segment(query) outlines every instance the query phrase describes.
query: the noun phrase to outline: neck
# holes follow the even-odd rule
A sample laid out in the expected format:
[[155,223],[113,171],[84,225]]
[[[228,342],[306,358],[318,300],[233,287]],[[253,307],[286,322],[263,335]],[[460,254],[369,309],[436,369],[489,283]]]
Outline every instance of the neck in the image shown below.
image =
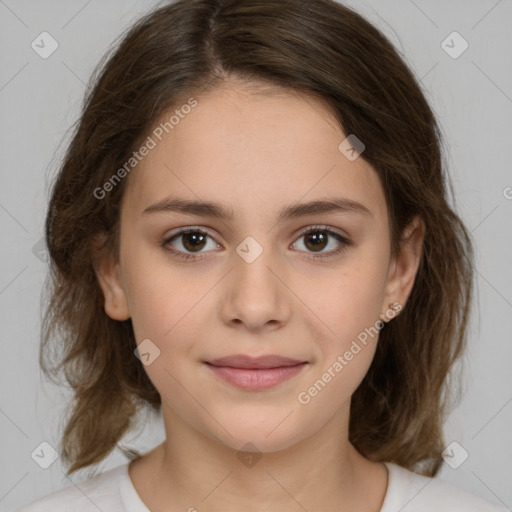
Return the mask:
[[387,489],[387,470],[383,464],[371,462],[358,453],[348,441],[348,414],[339,413],[313,435],[285,449],[273,452],[239,452],[183,423],[168,409],[164,411],[167,440],[146,456],[145,467],[142,459],[133,463],[130,469],[132,480],[142,499],[153,512],[176,510],[185,511],[231,512],[243,510],[247,512],[275,512],[342,510],[346,512],[379,512]]

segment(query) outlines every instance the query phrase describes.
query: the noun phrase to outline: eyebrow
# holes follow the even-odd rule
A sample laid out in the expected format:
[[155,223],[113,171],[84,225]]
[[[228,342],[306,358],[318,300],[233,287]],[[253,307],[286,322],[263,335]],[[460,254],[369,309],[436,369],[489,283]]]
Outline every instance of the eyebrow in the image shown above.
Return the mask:
[[[358,202],[344,198],[327,198],[309,202],[289,205],[281,209],[278,214],[279,221],[297,218],[314,214],[331,213],[350,213],[359,214],[368,217],[373,217],[372,212],[364,205]],[[223,219],[232,219],[234,215],[232,211],[219,204],[214,202],[204,201],[188,200],[180,198],[166,198],[144,209],[143,215],[156,212],[174,212]]]

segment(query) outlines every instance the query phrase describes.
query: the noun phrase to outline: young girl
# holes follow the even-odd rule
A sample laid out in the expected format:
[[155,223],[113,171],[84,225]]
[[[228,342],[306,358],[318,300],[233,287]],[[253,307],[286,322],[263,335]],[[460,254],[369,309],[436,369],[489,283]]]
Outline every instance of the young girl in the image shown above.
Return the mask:
[[103,461],[132,426],[137,414],[149,405],[163,414],[166,441],[145,455],[129,452],[131,462],[37,500],[21,511],[236,512],[316,512],[497,511],[501,509],[434,477],[444,460],[443,422],[448,409],[446,381],[453,364],[464,352],[472,294],[473,248],[464,224],[449,205],[438,124],[415,78],[386,38],[357,13],[331,0],[178,0],[147,15],[132,28],[95,80],[52,192],[46,224],[46,239],[51,259],[51,293],[45,317],[42,350],[43,369],[49,376],[63,372],[75,395],[62,440],[61,457],[71,473]]

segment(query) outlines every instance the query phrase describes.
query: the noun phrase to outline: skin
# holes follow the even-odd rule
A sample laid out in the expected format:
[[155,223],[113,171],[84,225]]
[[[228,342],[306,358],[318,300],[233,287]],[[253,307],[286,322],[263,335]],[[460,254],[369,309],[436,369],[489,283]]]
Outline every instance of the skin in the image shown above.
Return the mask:
[[[132,319],[137,344],[148,338],[160,349],[160,355],[144,369],[161,395],[166,441],[129,466],[129,475],[140,497],[153,512],[174,511],[312,511],[379,512],[387,490],[387,468],[360,455],[348,440],[350,399],[373,361],[377,335],[307,404],[298,403],[298,393],[308,390],[366,328],[372,327],[393,301],[405,305],[418,268],[425,226],[417,217],[404,233],[404,248],[395,260],[391,258],[386,200],[376,172],[362,157],[350,162],[337,147],[346,137],[323,102],[288,91],[255,92],[232,80],[198,99],[198,104],[143,160],[129,176],[121,207],[120,260],[107,253],[99,255],[96,272],[105,297],[105,312],[115,320]],[[258,392],[239,389],[219,379],[203,362],[232,354],[276,354],[309,362],[298,375],[272,388]],[[348,212],[322,213],[278,222],[277,214],[281,207],[328,197],[343,197],[362,203],[372,212],[369,216]],[[172,212],[142,213],[144,209],[171,195],[188,199],[218,202],[234,212],[232,220]],[[302,231],[316,225],[336,231],[353,242],[340,255],[314,260],[314,255],[331,253],[341,245],[332,237],[315,251]],[[184,261],[165,251],[161,243],[186,226],[200,228],[210,236],[194,251],[186,234],[167,245],[197,257]],[[248,264],[235,250],[248,235],[254,238],[264,251],[256,260]],[[237,457],[239,450],[250,441],[262,455],[250,468]]]

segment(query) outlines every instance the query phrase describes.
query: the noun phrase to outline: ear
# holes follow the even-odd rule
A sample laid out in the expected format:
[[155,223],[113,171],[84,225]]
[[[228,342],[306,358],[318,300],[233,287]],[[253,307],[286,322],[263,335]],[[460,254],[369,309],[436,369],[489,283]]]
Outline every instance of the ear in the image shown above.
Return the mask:
[[388,277],[385,294],[382,305],[382,311],[387,312],[390,308],[390,304],[398,302],[403,309],[413,287],[421,259],[424,237],[426,230],[424,220],[419,216],[415,216],[403,232],[400,244],[401,249],[399,253],[392,261],[389,268]]
[[106,246],[107,234],[101,234],[96,237],[92,244],[93,262],[95,273],[104,296],[104,307],[105,311],[110,318],[121,321],[130,318],[130,314],[124,284],[121,278],[120,267],[111,250]]

